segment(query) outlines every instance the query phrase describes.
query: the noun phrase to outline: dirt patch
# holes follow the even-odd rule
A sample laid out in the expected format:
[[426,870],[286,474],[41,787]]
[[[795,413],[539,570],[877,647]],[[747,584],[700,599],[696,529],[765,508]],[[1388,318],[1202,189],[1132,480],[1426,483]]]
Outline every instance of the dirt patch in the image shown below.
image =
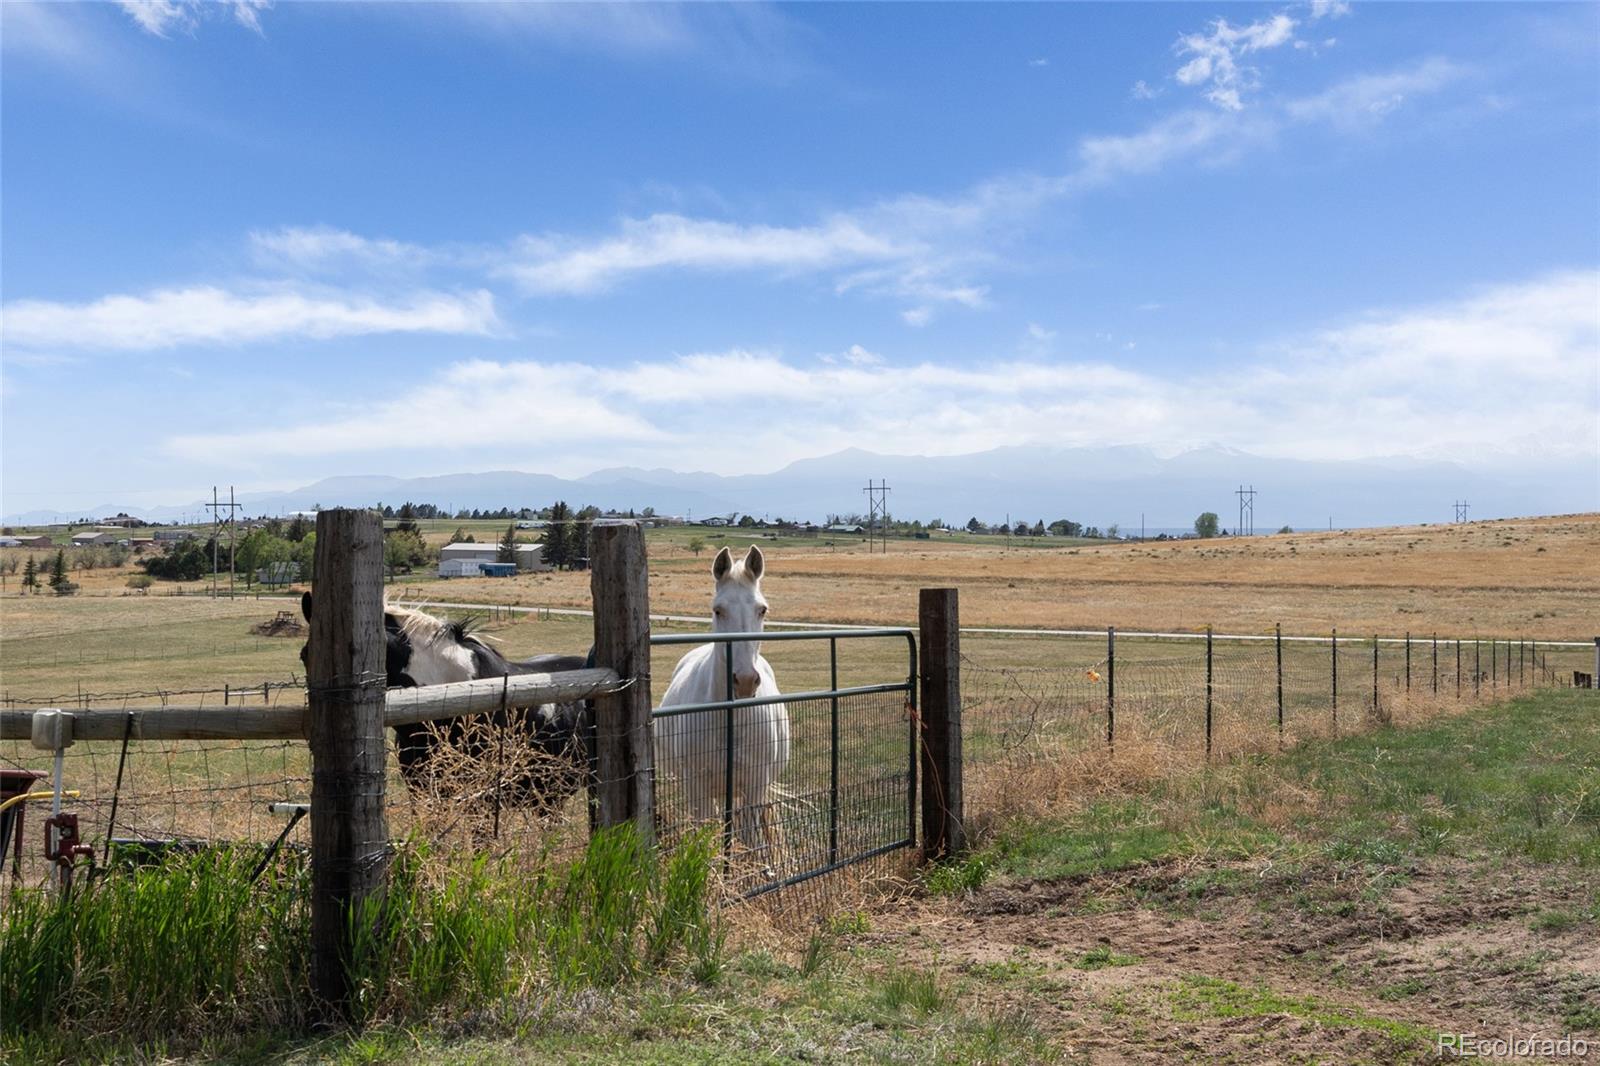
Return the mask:
[[1576,914],[1589,904],[1592,885],[1545,869],[1496,869],[1445,861],[1400,872],[1398,883],[1375,884],[1372,875],[1334,866],[1282,871],[1265,864],[1199,864],[1188,860],[1091,877],[994,885],[960,900],[914,900],[865,939],[957,975],[1002,1010],[1024,999],[1067,1049],[1084,1061],[1389,1062],[1431,1057],[1434,1033],[1557,1035],[1585,1032],[1585,1005],[1600,1004],[1599,948],[1592,918],[1540,929],[1539,914]]

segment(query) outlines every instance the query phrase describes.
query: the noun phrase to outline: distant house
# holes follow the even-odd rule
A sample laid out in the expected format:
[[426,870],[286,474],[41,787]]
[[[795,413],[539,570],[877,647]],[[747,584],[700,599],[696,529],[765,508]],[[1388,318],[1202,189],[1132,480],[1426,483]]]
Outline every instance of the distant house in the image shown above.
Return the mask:
[[858,524],[834,524],[826,527],[826,532],[859,534],[865,531],[865,527]]
[[71,545],[75,547],[108,546],[114,544],[117,539],[116,534],[106,531],[85,531],[72,536]]
[[549,522],[541,519],[534,519],[530,520],[521,520],[516,523],[517,529],[543,529],[549,527]]
[[195,538],[196,534],[193,530],[185,529],[164,529],[154,529],[152,538],[155,542],[164,543],[170,543]]
[[50,536],[42,534],[22,534],[13,538],[19,547],[46,548],[54,547],[54,542]]
[[[496,543],[452,543],[440,549],[439,577],[479,576],[483,571],[480,564],[496,564],[499,560],[499,549]],[[539,572],[553,569],[542,559],[542,545],[532,544],[518,544],[515,549],[515,569],[519,572]]]

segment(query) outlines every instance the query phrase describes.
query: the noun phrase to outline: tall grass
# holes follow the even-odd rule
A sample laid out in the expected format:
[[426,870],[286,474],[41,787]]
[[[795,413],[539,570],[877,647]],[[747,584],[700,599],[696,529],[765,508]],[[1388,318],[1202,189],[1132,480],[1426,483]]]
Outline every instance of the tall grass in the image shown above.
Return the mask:
[[[241,848],[178,856],[157,867],[100,876],[62,897],[40,890],[13,890],[0,914],[0,1056],[9,1060],[104,1057],[151,1049],[169,1050],[303,1032],[314,1017],[306,968],[309,951],[309,871],[294,857],[252,885],[253,853]],[[681,970],[707,981],[719,973],[723,936],[710,875],[714,845],[708,834],[692,835],[667,855],[647,844],[631,826],[597,832],[581,856],[561,864],[543,856],[532,868],[509,857],[460,856],[419,846],[398,849],[385,891],[350,913],[356,1024],[409,1021],[471,1011],[535,994],[541,986],[572,988],[615,985],[654,973]]]

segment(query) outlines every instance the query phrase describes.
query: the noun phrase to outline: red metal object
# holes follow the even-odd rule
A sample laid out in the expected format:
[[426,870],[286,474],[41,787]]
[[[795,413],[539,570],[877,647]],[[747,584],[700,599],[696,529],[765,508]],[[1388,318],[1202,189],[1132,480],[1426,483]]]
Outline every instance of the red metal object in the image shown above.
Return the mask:
[[[5,852],[9,843],[13,852],[13,874],[19,876],[21,862],[25,803],[19,803],[0,814],[0,863],[3,863]],[[45,771],[18,769],[2,769],[0,773],[0,803],[18,796],[35,791],[38,783],[47,779],[48,775]]]
[[47,859],[55,862],[59,868],[60,883],[64,886],[69,885],[77,857],[89,857],[92,861],[93,848],[81,842],[78,815],[64,812],[46,819],[44,823],[46,838],[45,850]]

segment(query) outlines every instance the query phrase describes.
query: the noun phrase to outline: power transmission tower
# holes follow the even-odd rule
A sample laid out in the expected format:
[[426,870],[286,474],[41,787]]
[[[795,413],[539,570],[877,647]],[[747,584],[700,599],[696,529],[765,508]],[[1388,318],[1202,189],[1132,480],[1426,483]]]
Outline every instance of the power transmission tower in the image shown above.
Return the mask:
[[874,485],[870,478],[867,487],[863,490],[869,496],[868,545],[869,554],[873,549],[873,536],[876,528],[880,551],[887,553],[886,539],[888,514],[887,505],[887,495],[891,491],[885,480]]
[[1469,505],[1467,501],[1462,500],[1454,501],[1454,522],[1457,524],[1463,524],[1468,521],[1467,516]]
[[1238,519],[1236,526],[1235,535],[1253,535],[1253,499],[1256,492],[1252,486],[1248,489],[1242,486],[1235,492],[1239,498]]
[[[213,503],[204,506],[212,511],[213,523],[213,572],[212,576],[213,598],[217,596],[217,586],[216,575],[219,569],[220,534],[224,524],[228,531],[230,555],[230,599],[234,597],[235,559],[235,514],[243,506],[235,502],[233,486],[230,486],[229,500],[225,503],[219,501],[217,486],[213,486]],[[222,518],[223,510],[227,510],[227,518]]]

